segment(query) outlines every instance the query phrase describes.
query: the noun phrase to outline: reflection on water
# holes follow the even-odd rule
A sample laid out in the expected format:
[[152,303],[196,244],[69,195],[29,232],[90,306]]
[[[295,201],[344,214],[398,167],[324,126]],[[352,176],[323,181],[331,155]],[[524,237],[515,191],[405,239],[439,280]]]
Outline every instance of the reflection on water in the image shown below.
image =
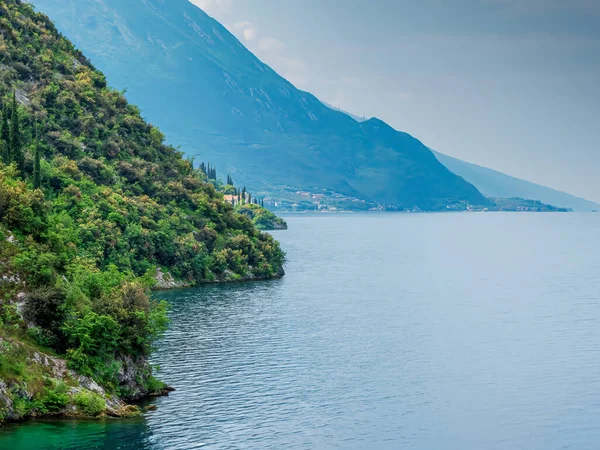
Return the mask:
[[289,256],[288,276],[278,281],[210,287],[159,294],[172,304],[172,324],[152,360],[161,366],[160,377],[178,389],[168,397],[155,400],[158,408],[141,419],[94,422],[40,422],[8,427],[0,432],[0,448],[21,449],[191,449],[370,448],[458,449],[595,449],[600,438],[600,361],[597,356],[600,334],[600,216],[591,214],[481,214],[411,215],[374,215],[290,217],[290,230],[277,234]]

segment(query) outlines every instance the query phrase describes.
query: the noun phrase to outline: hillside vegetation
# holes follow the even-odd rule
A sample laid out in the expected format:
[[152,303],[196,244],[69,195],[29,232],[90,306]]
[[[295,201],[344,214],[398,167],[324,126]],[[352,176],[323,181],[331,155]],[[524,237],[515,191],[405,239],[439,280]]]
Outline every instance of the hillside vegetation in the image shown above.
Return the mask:
[[[236,213],[204,175],[172,147],[165,144],[160,130],[142,120],[139,109],[127,102],[121,93],[107,87],[107,80],[70,42],[58,33],[50,19],[18,0],[0,0],[0,151],[0,342],[9,343],[0,347],[0,401],[20,401],[23,415],[34,414],[54,387],[41,372],[35,376],[28,371],[25,353],[10,354],[23,343],[67,359],[70,370],[95,379],[108,391],[125,398],[136,398],[161,387],[152,377],[146,361],[153,342],[166,326],[166,305],[152,301],[149,293],[159,268],[190,284],[281,276],[285,257],[274,238],[257,230],[248,217]],[[28,392],[27,402],[21,401],[24,390]]]

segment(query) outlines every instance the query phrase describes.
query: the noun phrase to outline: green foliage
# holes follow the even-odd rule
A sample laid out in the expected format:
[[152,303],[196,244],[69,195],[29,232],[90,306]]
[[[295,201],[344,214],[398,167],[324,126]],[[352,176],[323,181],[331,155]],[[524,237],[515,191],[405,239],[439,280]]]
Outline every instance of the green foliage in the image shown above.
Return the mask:
[[38,401],[44,411],[49,413],[58,412],[64,409],[68,405],[70,398],[68,394],[68,389],[64,382],[56,381],[54,385],[43,392],[39,397]]
[[255,226],[260,230],[264,230],[287,229],[287,225],[285,221],[268,210],[263,207],[256,204],[247,203],[239,206],[235,211],[250,218]]
[[21,171],[25,170],[24,169],[25,158],[23,152],[23,139],[21,131],[19,112],[15,92],[13,92],[11,111],[9,140],[8,144],[9,148],[9,162],[16,162],[17,168]]
[[33,180],[33,189],[41,189],[41,163],[40,146],[37,133],[37,126],[35,131],[36,137],[35,147],[34,154]]
[[[152,301],[149,292],[157,267],[167,268],[172,275],[194,285],[231,273],[234,279],[244,276],[268,277],[281,273],[285,257],[273,237],[260,232],[247,217],[236,213],[231,204],[224,202],[214,166],[198,170],[173,147],[164,144],[164,135],[141,118],[139,109],[126,101],[122,94],[107,87],[105,77],[57,31],[49,19],[18,0],[0,0],[0,64],[3,70],[0,79],[0,140],[5,158],[0,164],[0,229],[10,230],[16,243],[0,242],[0,263],[18,273],[27,290],[24,312],[27,321],[35,326],[27,333],[37,343],[68,357],[70,367],[99,381],[110,390],[118,391],[119,356],[146,357],[167,324],[167,304]],[[0,307],[0,318],[4,327],[25,327],[6,301]],[[19,364],[9,367],[5,355],[0,354],[0,371],[18,378]]]
[[162,392],[167,386],[165,383],[157,379],[153,376],[150,376],[146,381],[145,385],[149,392],[154,394],[158,394]]
[[83,414],[89,417],[96,417],[103,413],[106,409],[106,401],[99,395],[92,392],[83,391],[74,396],[74,402]]
[[46,286],[33,290],[27,295],[25,304],[23,310],[24,318],[30,323],[36,326],[30,329],[29,333],[39,345],[64,350],[64,348],[61,344],[64,340],[64,335],[61,328],[64,320],[64,292],[55,288],[51,288]]
[[0,379],[7,383],[12,381],[24,379],[26,370],[25,357],[22,348],[18,347],[3,339],[0,342]]

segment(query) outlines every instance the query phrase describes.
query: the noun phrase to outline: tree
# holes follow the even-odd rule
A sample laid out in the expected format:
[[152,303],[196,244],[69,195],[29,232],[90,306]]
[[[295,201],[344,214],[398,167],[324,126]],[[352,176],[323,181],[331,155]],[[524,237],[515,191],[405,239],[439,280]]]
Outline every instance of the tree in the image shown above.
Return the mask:
[[11,113],[9,144],[10,160],[16,162],[19,172],[23,173],[24,165],[24,154],[22,148],[22,140],[16,96],[16,92],[14,92],[13,97]]
[[41,169],[40,164],[41,160],[39,140],[37,125],[36,123],[35,128],[35,143],[34,158],[33,181],[34,189],[41,189]]
[[200,167],[199,166],[200,171],[206,175],[207,173],[207,171],[206,166],[204,162],[201,162]]
[[1,155],[3,162],[7,165],[11,163],[12,161],[10,150],[10,127],[8,119],[9,115],[8,107],[6,107],[1,111],[0,132],[0,147]]

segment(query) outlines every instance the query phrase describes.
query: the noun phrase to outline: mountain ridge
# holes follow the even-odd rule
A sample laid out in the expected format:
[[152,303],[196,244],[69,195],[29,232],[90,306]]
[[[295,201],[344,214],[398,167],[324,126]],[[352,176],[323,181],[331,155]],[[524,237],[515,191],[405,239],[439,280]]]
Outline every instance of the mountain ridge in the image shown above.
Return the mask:
[[[576,211],[585,212],[600,211],[600,204],[556,189],[506,174],[496,170],[455,158],[430,148],[431,151],[440,162],[450,170],[474,185],[486,196],[494,198],[521,198],[529,200],[535,200],[561,208],[570,208]],[[366,122],[367,118],[358,116],[322,101],[322,103],[332,109],[346,114],[357,122]]]
[[417,208],[423,210],[441,210],[451,205],[461,210],[472,204],[485,205],[487,200],[476,188],[444,167],[421,142],[407,134],[397,134],[374,124],[359,124],[344,114],[327,108],[313,95],[298,89],[257,58],[219,23],[186,0],[175,0],[168,3],[155,0],[133,0],[127,3],[114,0],[34,0],[34,4],[53,18],[63,32],[91,57],[92,61],[107,73],[119,89],[127,88],[127,97],[142,107],[145,115],[164,129],[168,138],[189,155],[201,154],[221,169],[255,191],[271,192],[286,189],[327,189],[346,196],[401,208]]

